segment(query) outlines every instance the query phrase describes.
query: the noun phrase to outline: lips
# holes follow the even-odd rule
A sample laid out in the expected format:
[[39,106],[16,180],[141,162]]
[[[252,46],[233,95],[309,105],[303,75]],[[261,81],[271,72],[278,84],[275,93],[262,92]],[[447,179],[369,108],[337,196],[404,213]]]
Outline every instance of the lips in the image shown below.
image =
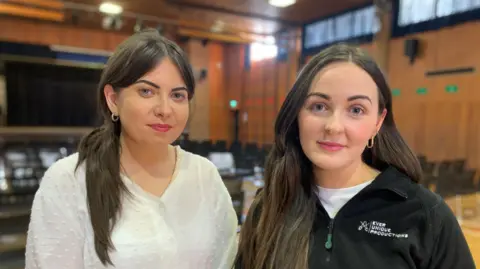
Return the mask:
[[158,132],[168,132],[172,127],[170,125],[166,124],[153,124],[149,125],[152,129]]
[[345,146],[341,144],[332,142],[324,141],[322,142],[317,142],[318,145],[323,149],[327,151],[334,152],[342,150]]

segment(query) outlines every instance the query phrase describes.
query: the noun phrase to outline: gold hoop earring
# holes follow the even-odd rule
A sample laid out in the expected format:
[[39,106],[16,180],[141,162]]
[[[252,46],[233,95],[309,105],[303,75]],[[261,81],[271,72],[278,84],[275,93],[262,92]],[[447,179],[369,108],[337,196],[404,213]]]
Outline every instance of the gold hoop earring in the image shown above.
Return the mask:
[[369,149],[373,148],[374,144],[374,140],[375,136],[373,136],[373,137],[369,139],[367,144],[367,148],[371,148]]
[[119,116],[114,114],[113,112],[111,115],[111,119],[113,122],[117,122],[119,120]]

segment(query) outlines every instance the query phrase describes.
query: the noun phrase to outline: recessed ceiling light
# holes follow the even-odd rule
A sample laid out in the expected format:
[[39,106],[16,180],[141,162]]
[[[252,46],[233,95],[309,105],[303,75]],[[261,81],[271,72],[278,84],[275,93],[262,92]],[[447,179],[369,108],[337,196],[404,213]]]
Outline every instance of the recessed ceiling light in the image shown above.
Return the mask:
[[115,15],[121,14],[123,12],[123,8],[120,5],[108,2],[103,2],[99,7],[99,11],[106,14]]
[[292,5],[297,1],[295,0],[269,0],[269,4],[273,6],[280,7],[286,7]]

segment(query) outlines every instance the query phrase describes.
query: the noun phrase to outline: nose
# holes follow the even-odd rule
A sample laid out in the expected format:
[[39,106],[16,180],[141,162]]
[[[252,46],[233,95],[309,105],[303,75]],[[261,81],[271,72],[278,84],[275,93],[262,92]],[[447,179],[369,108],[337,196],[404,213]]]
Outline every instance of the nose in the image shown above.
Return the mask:
[[344,127],[342,121],[340,113],[336,113],[331,113],[328,117],[327,121],[325,125],[325,131],[328,133],[333,133],[333,134],[342,132]]
[[159,96],[161,97],[157,98],[157,103],[155,104],[154,111],[155,116],[163,117],[167,117],[171,115],[173,110],[172,109],[172,105],[169,98],[166,96]]

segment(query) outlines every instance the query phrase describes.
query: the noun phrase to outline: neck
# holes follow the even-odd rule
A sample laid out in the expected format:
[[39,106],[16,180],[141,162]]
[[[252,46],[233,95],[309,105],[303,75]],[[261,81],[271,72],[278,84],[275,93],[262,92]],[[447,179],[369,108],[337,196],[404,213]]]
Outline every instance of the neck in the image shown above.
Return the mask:
[[324,188],[328,188],[335,189],[352,187],[366,182],[374,179],[379,173],[378,171],[361,162],[351,164],[347,167],[335,170],[327,170],[316,168],[314,172],[316,184]]
[[122,170],[124,169],[128,171],[141,169],[147,171],[151,174],[158,175],[165,171],[163,164],[168,163],[173,157],[174,151],[173,147],[168,144],[154,146],[143,143],[139,143],[131,139],[127,136],[121,135],[120,138],[121,154],[120,158],[122,166]]

